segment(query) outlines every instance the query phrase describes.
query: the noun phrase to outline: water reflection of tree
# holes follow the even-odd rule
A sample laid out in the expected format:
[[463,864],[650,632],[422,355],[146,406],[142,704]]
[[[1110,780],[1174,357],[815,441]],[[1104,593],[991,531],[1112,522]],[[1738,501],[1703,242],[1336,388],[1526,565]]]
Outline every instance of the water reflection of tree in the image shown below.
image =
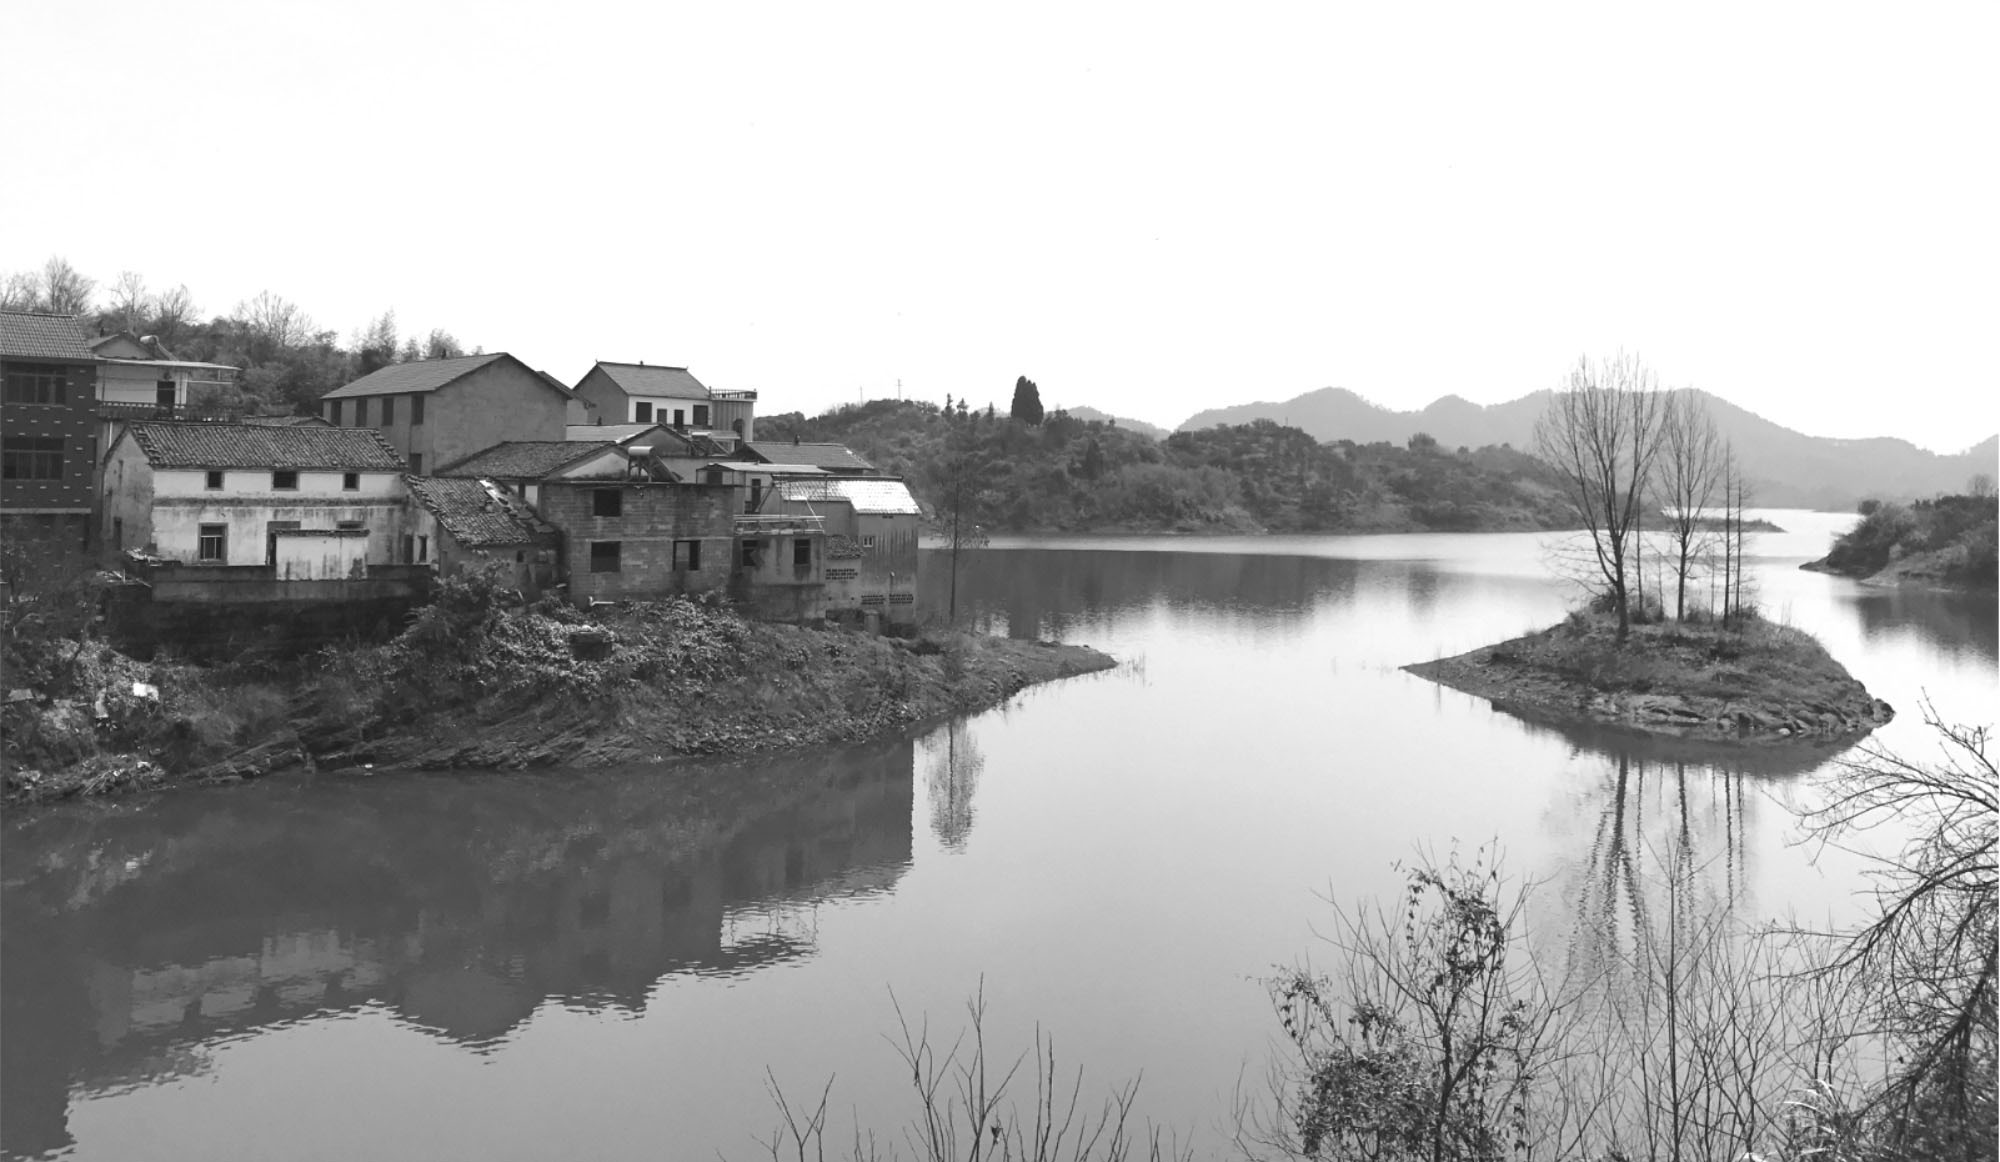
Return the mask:
[[929,754],[926,781],[932,831],[942,845],[953,850],[962,850],[974,823],[974,796],[985,759],[962,718],[935,733],[921,743]]

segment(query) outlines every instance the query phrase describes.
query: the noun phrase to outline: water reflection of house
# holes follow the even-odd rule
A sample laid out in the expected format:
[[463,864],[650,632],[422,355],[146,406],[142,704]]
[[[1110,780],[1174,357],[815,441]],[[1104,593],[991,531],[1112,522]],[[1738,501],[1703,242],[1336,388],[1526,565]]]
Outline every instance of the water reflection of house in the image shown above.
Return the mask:
[[[892,890],[912,857],[913,750],[907,740],[786,767],[723,772],[679,789],[650,773],[571,786],[558,801],[525,784],[336,787],[301,801],[184,805],[115,821],[93,836],[111,850],[154,852],[159,863],[93,894],[65,881],[10,884],[4,974],[8,1051],[0,1072],[0,1149],[22,1153],[58,1148],[71,1085],[88,1092],[115,1079],[155,1082],[200,1065],[199,1048],[217,1039],[368,1004],[383,1006],[415,1026],[475,1049],[505,1035],[549,1000],[642,1010],[660,979],[676,973],[742,974],[813,951],[812,927],[787,917],[821,900]],[[43,863],[49,876],[83,874],[91,862],[68,859]],[[282,811],[283,827],[258,816]]]

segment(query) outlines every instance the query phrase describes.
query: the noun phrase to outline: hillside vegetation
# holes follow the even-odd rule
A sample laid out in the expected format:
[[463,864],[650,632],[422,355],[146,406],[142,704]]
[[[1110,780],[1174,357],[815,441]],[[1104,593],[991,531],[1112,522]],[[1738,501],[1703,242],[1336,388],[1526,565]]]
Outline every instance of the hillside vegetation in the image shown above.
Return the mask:
[[1554,476],[1536,459],[1506,447],[1447,449],[1420,435],[1404,445],[1321,443],[1305,432],[1268,421],[1175,434],[1160,441],[1128,428],[1055,411],[1035,426],[987,412],[952,411],[924,402],[876,400],[808,418],[794,412],[759,419],[760,439],[841,442],[888,471],[906,477],[931,513],[941,512],[954,494],[963,498],[964,517],[995,531],[1090,531],[1331,532],[1525,530],[1567,527]]
[[1996,562],[1996,525],[2000,510],[1992,496],[1950,495],[1904,505],[1869,502],[1863,505],[1863,520],[1836,540],[1827,557],[1807,565],[1808,569],[1885,582],[1920,582],[1962,587],[1995,588],[2000,569]]

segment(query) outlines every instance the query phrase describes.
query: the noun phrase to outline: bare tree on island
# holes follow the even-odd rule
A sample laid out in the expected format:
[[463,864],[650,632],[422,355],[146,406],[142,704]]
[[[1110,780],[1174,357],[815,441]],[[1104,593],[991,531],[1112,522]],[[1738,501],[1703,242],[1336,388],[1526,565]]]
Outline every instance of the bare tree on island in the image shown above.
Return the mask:
[[1555,469],[1564,482],[1565,498],[1589,538],[1591,563],[1618,615],[1617,639],[1622,643],[1629,635],[1630,617],[1628,576],[1659,439],[1663,406],[1655,376],[1636,356],[1621,355],[1608,360],[1581,359],[1535,426],[1535,446],[1540,457]]
[[1709,513],[1723,478],[1725,448],[1704,403],[1691,389],[1668,394],[1662,409],[1661,444],[1657,466],[1657,485],[1664,501],[1672,569],[1676,582],[1675,619],[1684,621],[1688,580],[1700,563],[1711,525]]

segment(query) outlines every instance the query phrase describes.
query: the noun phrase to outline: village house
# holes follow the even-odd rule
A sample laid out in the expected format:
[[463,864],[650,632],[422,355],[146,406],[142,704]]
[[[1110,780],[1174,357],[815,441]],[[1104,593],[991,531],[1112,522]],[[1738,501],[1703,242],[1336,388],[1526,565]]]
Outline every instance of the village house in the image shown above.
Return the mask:
[[634,446],[622,446],[611,441],[509,441],[484,450],[438,470],[438,477],[490,479],[521,497],[529,506],[539,506],[543,482],[562,479],[623,480],[631,477],[660,482],[675,480],[676,476]]
[[803,443],[795,440],[790,443],[775,442],[749,442],[744,445],[742,458],[770,465],[806,466],[826,473],[838,475],[880,476],[881,472],[874,464],[842,445],[833,443]]
[[920,508],[904,482],[896,479],[828,476],[817,479],[787,479],[777,482],[775,496],[764,507],[767,513],[810,518],[819,521],[825,532],[822,608],[827,618],[908,626],[918,621],[917,593]]
[[87,548],[97,493],[98,430],[95,412],[98,363],[79,322],[71,317],[0,311],[0,536],[10,551],[32,545],[79,552]]
[[559,579],[561,533],[542,518],[518,495],[494,481],[468,477],[411,477],[406,479],[413,502],[405,558],[417,564],[433,564],[440,574],[498,568],[505,584],[532,600],[555,585]]
[[155,337],[120,331],[91,340],[88,346],[100,361],[98,395],[101,416],[107,419],[172,419],[181,417],[210,394],[233,390],[241,370],[231,365],[179,359]]
[[738,491],[730,486],[645,479],[591,479],[571,476],[544,478],[539,487],[538,515],[560,529],[571,600],[586,605],[594,601],[641,599],[726,590],[732,582],[736,556],[736,520],[740,503]]
[[730,446],[753,439],[756,391],[715,391],[702,384],[686,368],[600,361],[576,384],[575,393],[590,405],[598,422],[609,424],[650,422],[727,441]]
[[497,353],[392,364],[326,394],[321,400],[322,416],[336,428],[377,430],[408,463],[410,473],[420,475],[506,441],[562,441],[571,419],[572,392],[509,354]]
[[365,576],[369,566],[396,564],[406,524],[407,494],[402,457],[372,430],[144,421],[129,423],[105,459],[104,484],[108,542],[114,549],[197,566],[264,570],[271,581],[335,580]]

